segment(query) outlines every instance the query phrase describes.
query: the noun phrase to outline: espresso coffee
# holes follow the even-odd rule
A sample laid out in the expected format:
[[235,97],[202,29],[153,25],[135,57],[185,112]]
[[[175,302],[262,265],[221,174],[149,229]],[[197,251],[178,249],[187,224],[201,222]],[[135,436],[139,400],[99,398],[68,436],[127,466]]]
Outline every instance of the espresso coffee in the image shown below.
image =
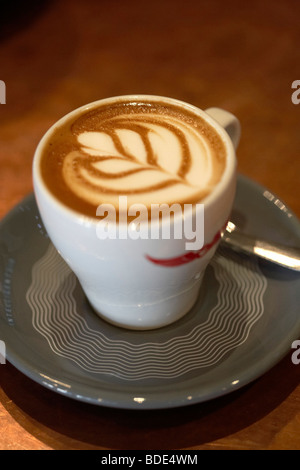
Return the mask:
[[166,101],[143,98],[136,100],[130,98],[122,97],[75,114],[61,125],[57,125],[45,144],[40,164],[42,179],[52,194],[64,204],[75,211],[96,218],[97,207],[101,204],[111,204],[118,210],[119,196],[127,196],[128,204],[140,203],[148,207],[152,204],[195,203],[201,202],[214,188],[221,178],[226,165],[226,148],[222,138],[214,128],[203,118],[191,109]]

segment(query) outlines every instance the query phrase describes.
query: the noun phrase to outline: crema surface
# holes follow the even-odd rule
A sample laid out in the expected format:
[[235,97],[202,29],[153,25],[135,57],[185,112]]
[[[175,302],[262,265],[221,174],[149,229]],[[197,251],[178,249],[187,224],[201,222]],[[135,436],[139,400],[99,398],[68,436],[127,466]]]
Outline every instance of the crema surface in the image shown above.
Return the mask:
[[118,212],[119,196],[127,196],[128,205],[140,203],[148,207],[152,204],[195,203],[199,202],[210,193],[221,178],[226,164],[226,151],[224,142],[214,128],[201,117],[182,107],[167,102],[147,101],[127,101],[123,99],[85,111],[56,128],[48,139],[41,160],[41,170],[42,178],[53,195],[70,208],[87,215],[95,217],[97,208],[100,204],[113,204]]

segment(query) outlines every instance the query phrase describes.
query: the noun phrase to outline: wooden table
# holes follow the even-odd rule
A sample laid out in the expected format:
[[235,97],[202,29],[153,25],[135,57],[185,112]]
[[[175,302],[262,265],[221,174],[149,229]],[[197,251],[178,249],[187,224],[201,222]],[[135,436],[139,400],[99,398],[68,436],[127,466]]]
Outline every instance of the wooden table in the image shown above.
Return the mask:
[[[73,108],[103,97],[132,93],[146,93],[170,96],[190,102],[202,108],[217,106],[227,109],[239,117],[244,130],[238,152],[239,171],[267,187],[300,216],[299,178],[300,172],[300,105],[292,103],[292,83],[300,77],[299,19],[300,5],[297,0],[240,2],[236,0],[210,0],[152,0],[146,4],[136,0],[104,0],[50,1],[27,1],[25,13],[21,2],[11,2],[21,8],[11,14],[1,14],[0,51],[0,79],[6,83],[6,104],[0,106],[0,217],[4,215],[26,195],[32,191],[31,166],[33,154],[38,141],[50,125]],[[290,354],[280,363],[258,380],[237,392],[210,402],[181,409],[147,412],[113,410],[80,403],[54,393],[33,382],[9,364],[0,365],[0,449],[288,449],[300,449],[300,366],[292,363]]]

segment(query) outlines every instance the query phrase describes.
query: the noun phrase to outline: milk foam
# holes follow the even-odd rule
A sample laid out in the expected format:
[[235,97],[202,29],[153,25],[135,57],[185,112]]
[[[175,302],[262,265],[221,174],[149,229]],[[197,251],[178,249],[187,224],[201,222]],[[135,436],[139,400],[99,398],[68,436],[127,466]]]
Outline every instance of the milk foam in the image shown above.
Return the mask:
[[95,216],[97,207],[101,204],[113,204],[118,211],[119,196],[127,196],[128,205],[139,203],[149,207],[153,204],[193,203],[200,202],[210,193],[222,176],[226,163],[226,151],[224,143],[216,130],[200,116],[177,105],[161,102],[149,102],[133,103],[124,101],[101,106],[90,111],[83,112],[57,129],[50,139],[41,161],[41,168],[44,179],[50,190],[64,203],[78,211]]
[[[152,115],[150,122],[145,122],[145,115],[134,114],[129,120],[133,130],[117,126],[124,125],[119,116],[113,134],[110,127],[109,132],[86,131],[77,135],[78,151],[69,152],[64,161],[63,168],[63,176],[66,183],[72,192],[94,205],[99,204],[99,196],[102,203],[110,203],[117,206],[119,195],[127,195],[129,205],[137,202],[147,205],[154,203],[170,203],[194,198],[201,191],[210,191],[213,174],[213,153],[204,135],[197,132],[194,127],[169,116],[163,118],[159,116],[157,123]],[[124,116],[124,120],[128,121],[128,116]],[[181,170],[186,166],[186,171]]]

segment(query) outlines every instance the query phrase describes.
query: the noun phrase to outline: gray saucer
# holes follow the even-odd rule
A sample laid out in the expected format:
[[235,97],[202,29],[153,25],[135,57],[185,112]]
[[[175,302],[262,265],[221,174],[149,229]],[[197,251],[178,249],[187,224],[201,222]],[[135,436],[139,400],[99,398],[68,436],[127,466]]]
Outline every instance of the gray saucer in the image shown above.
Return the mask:
[[[292,343],[300,337],[300,274],[230,252],[221,247],[206,272],[197,303],[185,317],[173,325],[155,331],[141,332],[125,330],[106,323],[95,314],[87,301],[76,278],[53,247],[41,222],[34,198],[31,194],[9,213],[0,225],[0,341],[5,343],[7,360],[30,378],[53,391],[81,401],[104,406],[133,409],[156,409],[182,406],[205,401],[234,391],[264,374],[287,354],[292,354]],[[232,220],[248,233],[291,245],[300,246],[300,223],[283,202],[266,189],[239,175]]]

